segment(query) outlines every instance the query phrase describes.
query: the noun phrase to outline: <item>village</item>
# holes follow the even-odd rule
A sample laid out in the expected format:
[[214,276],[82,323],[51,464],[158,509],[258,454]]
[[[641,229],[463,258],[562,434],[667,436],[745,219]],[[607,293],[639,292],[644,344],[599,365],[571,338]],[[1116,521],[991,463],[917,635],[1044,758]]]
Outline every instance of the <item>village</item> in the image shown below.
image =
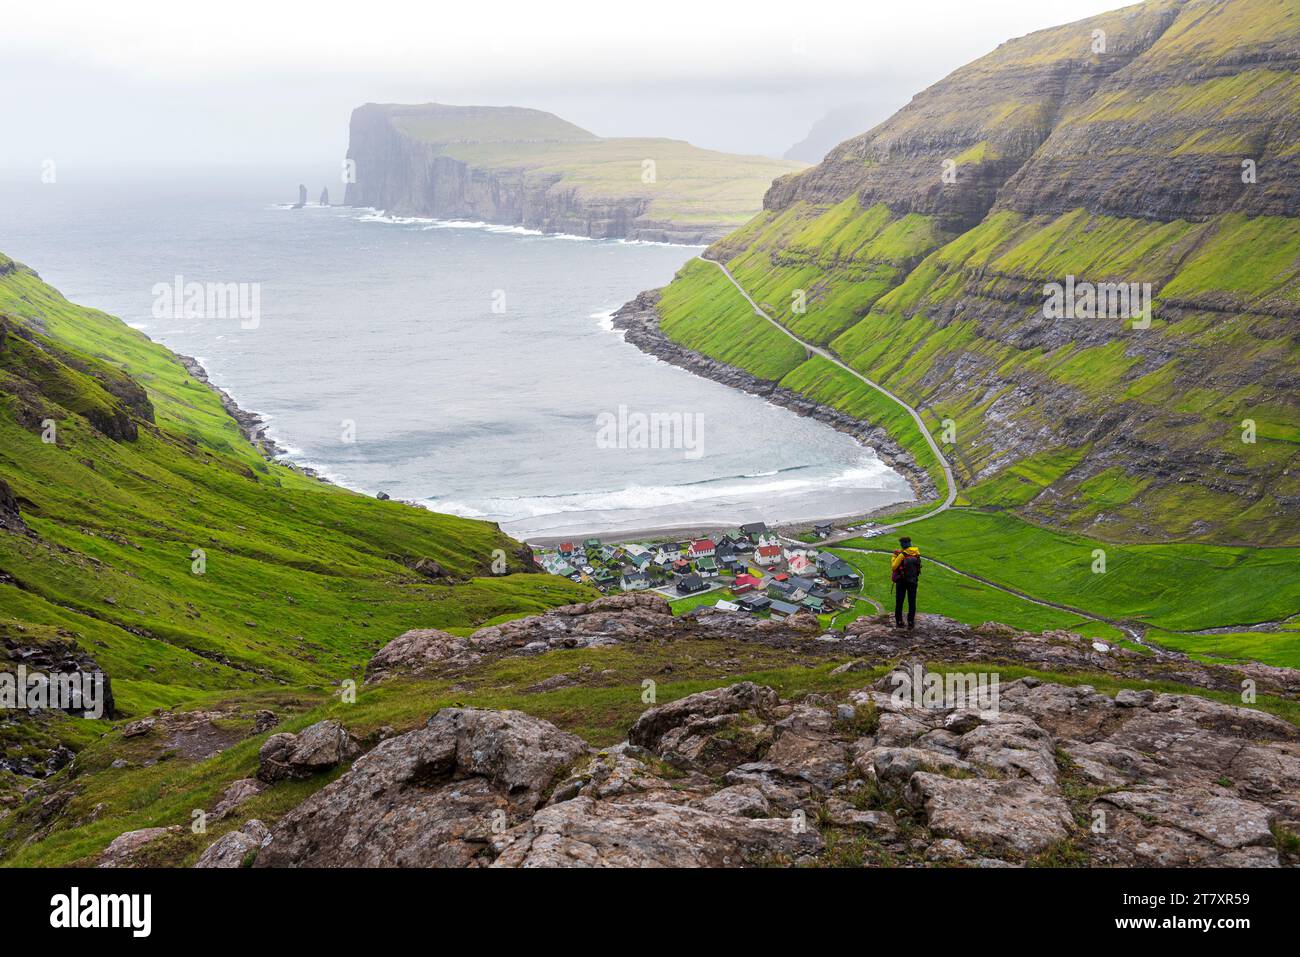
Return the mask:
[[[678,613],[709,604],[720,610],[781,620],[799,614],[817,615],[827,624],[839,614],[855,610],[862,581],[860,571],[829,551],[819,551],[816,546],[782,538],[761,522],[740,526],[713,537],[668,542],[606,544],[595,538],[536,548],[534,561],[549,573],[591,585],[605,593],[652,591],[666,597]],[[816,526],[811,537],[822,540],[832,533],[828,522]]]

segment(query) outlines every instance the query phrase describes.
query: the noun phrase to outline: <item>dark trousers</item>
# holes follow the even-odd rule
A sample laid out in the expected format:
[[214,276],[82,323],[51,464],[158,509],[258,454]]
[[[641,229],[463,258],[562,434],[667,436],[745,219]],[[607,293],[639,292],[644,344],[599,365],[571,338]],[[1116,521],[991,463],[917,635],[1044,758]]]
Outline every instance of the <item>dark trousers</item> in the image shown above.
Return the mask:
[[908,583],[904,582],[899,582],[895,584],[896,592],[895,621],[897,625],[901,626],[903,622],[903,608],[905,596],[908,601],[908,626],[914,625],[916,614],[917,593],[919,582]]

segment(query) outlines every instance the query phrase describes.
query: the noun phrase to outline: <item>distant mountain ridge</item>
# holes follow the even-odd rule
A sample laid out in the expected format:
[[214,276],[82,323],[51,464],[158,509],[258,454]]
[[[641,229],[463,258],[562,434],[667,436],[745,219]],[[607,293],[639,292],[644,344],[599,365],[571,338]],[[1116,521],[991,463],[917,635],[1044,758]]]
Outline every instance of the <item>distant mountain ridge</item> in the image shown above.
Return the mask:
[[[967,501],[1106,536],[1274,542],[1300,541],[1299,402],[1294,388],[1300,277],[1300,6],[1288,0],[1151,0],[1142,4],[1012,40],[925,90],[889,120],[839,145],[815,168],[779,179],[765,197],[763,214],[709,249],[774,317],[918,407],[935,435],[948,431]],[[693,262],[662,292],[660,328],[674,341],[873,423],[882,421],[882,408],[847,374],[793,346],[756,316],[713,266]],[[1136,283],[1154,296],[1150,328],[1137,328],[1126,318],[1048,317],[1044,290],[1067,283]]]
[[821,162],[833,148],[871,125],[870,118],[879,114],[872,105],[865,103],[854,103],[831,109],[813,124],[804,138],[792,146],[783,154],[783,158],[815,164]]
[[619,238],[699,244],[719,238],[760,210],[762,195],[774,178],[803,168],[796,162],[704,150],[681,141],[651,138],[602,138],[547,112],[511,107],[367,104],[352,113],[348,158],[354,163],[355,182],[349,183],[344,203],[381,209],[395,215],[474,220],[598,238]]

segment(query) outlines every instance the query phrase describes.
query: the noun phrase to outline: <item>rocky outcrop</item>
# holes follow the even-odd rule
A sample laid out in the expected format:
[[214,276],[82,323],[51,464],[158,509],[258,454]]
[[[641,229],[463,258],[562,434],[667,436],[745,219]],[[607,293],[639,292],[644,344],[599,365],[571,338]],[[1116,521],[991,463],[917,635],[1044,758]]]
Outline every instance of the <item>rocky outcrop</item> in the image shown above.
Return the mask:
[[503,824],[533,814],[558,772],[588,750],[580,738],[559,731],[547,722],[516,712],[493,712],[470,709],[442,709],[423,728],[385,741],[354,764],[351,770],[290,813],[274,829],[254,866],[466,866],[478,860]]
[[[74,678],[79,686],[87,689],[94,688],[97,682],[102,682],[97,714],[91,714],[95,707],[72,707],[66,712],[82,717],[90,716],[111,718],[116,713],[111,677],[99,666],[95,659],[70,638],[56,638],[48,641],[27,639],[20,634],[11,633],[0,638],[0,671],[15,673],[20,666],[24,668],[29,679],[39,678],[43,682],[60,681],[61,677]],[[81,705],[89,705],[88,701],[82,700]]]
[[671,614],[666,600],[652,593],[627,593],[554,609],[543,614],[486,627],[463,639],[431,628],[404,633],[379,650],[365,671],[368,684],[396,678],[460,674],[491,657],[531,656],[557,649],[612,646],[624,643],[702,639],[736,640],[798,650],[803,654],[831,658],[849,657],[845,670],[860,670],[903,659],[940,660],[948,662],[1002,662],[1057,672],[1101,673],[1124,679],[1167,682],[1238,694],[1248,679],[1262,693],[1300,697],[1300,671],[1249,662],[1211,666],[1170,650],[1138,651],[1064,631],[1024,632],[995,622],[972,627],[938,615],[920,614],[914,631],[899,631],[889,615],[868,616],[848,624],[842,632],[823,633],[815,616],[797,616],[780,622],[704,606],[680,617]]
[[153,827],[125,832],[113,840],[100,855],[96,866],[100,868],[121,868],[146,866],[146,856],[149,846],[166,837],[180,833],[181,829],[178,824],[167,827]]
[[612,803],[581,797],[542,809],[525,824],[507,834],[500,844],[500,853],[493,862],[493,867],[736,867],[751,863],[788,861],[814,854],[824,846],[817,833],[786,820],[753,818],[721,814],[687,806],[649,802]]
[[223,819],[249,800],[258,795],[267,785],[263,782],[252,778],[238,779],[227,787],[209,816],[215,821]]
[[[869,862],[1001,867],[1038,861],[1155,866],[1277,866],[1290,851],[1278,836],[1300,827],[1300,732],[1292,724],[1257,711],[1183,694],[1123,693],[1119,696],[1027,678],[1009,682],[977,706],[914,661],[837,701],[821,696],[785,701],[772,689],[745,681],[648,708],[632,726],[626,743],[599,752],[542,720],[519,713],[444,708],[422,728],[385,741],[261,838],[255,866],[727,867],[836,861],[829,833],[856,844]],[[244,858],[260,832],[228,838],[211,857]],[[919,700],[912,688],[938,680],[939,695]]]
[[629,592],[553,609],[545,613],[486,627],[462,638],[434,629],[418,629],[401,634],[378,651],[367,666],[365,679],[368,684],[400,676],[419,677],[468,668],[489,656],[534,655],[552,650],[609,646],[627,642],[702,637],[733,637],[783,644],[805,640],[820,631],[815,616],[797,616],[784,622],[752,619],[730,615],[682,617],[672,615],[667,600],[656,594]]
[[17,498],[8,484],[0,479],[0,528],[12,532],[28,533],[29,530],[22,519]]
[[[761,684],[740,682],[649,707],[630,725],[625,742],[599,751],[542,719],[519,712],[446,707],[419,729],[385,739],[264,834],[255,826],[224,837],[205,853],[208,862],[256,859],[253,866],[614,867],[840,863],[836,849],[850,842],[866,863],[980,867],[1062,862],[1133,866],[1272,866],[1292,862],[1289,835],[1300,829],[1300,729],[1268,713],[1195,695],[1126,688],[1114,694],[1035,679],[999,680],[998,661],[1060,672],[1083,671],[1133,679],[1174,680],[1218,691],[1240,690],[1244,671],[1118,649],[1064,631],[1030,635],[997,624],[973,628],[925,615],[911,633],[868,619],[832,636],[712,610],[682,617],[667,616],[657,596],[627,594],[481,630],[478,648],[414,637],[391,649],[370,680],[481,661],[485,654],[533,654],[582,644],[725,637],[851,658],[835,674],[865,676],[857,690],[788,700]],[[1286,668],[1252,674],[1262,690],[1293,699],[1300,693],[1300,674]],[[325,721],[311,737],[339,743],[343,731]],[[873,681],[870,662],[897,664]],[[945,673],[929,672],[923,660],[944,660]]]

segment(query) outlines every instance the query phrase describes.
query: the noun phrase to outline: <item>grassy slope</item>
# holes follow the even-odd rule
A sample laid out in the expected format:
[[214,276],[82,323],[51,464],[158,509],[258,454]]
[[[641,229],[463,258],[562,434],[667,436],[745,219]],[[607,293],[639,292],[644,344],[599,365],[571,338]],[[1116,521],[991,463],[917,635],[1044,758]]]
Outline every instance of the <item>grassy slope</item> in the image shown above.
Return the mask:
[[[136,441],[113,441],[69,409],[80,404],[115,404],[94,378],[70,372],[66,364],[42,371],[10,361],[23,343],[12,335],[0,358],[0,475],[15,491],[36,540],[0,531],[0,571],[11,578],[0,584],[0,632],[22,638],[58,630],[76,638],[112,677],[118,705],[128,715],[198,699],[220,691],[278,684],[324,686],[357,673],[374,649],[407,627],[461,626],[574,600],[588,591],[551,576],[488,573],[494,549],[505,549],[513,573],[521,568],[515,544],[493,526],[366,498],[263,461],[242,437],[213,392],[193,380],[172,354],[112,317],[68,303],[30,271],[10,266],[0,271],[0,315],[38,326],[74,360],[91,364],[96,356],[146,386],[158,426],[141,425]],[[409,570],[408,562],[431,557],[463,584],[433,584]],[[32,416],[58,419],[58,445],[42,444]],[[206,574],[192,573],[192,549],[206,551]],[[78,394],[55,401],[49,397],[66,380],[76,385]]]
[[[861,205],[853,194],[766,211],[711,249],[767,311],[802,337],[830,347],[854,368],[916,404],[936,435],[944,418],[956,422],[955,465],[969,502],[1007,507],[1109,539],[1133,539],[1132,527],[1155,527],[1167,538],[1295,544],[1300,531],[1289,503],[1300,495],[1299,440],[1295,391],[1251,384],[1259,370],[1294,369],[1300,354],[1288,329],[1300,292],[1300,219],[1223,213],[1204,222],[1154,222],[1073,211],[1039,216],[996,210],[963,235],[947,234],[931,216],[891,213],[884,204]],[[1300,109],[1300,85],[1290,72],[1243,67],[1240,73],[1140,92],[1108,91],[1084,100],[1058,121],[1097,143],[1115,123],[1128,130],[1173,112],[1198,131],[1172,142],[1141,142],[1150,154],[1198,151],[1217,156],[1264,155],[1286,136],[1271,119]],[[818,360],[804,363],[710,273],[692,263],[666,288],[661,309],[667,334],[686,345],[881,424],[925,464],[928,451],[909,418]],[[1021,346],[1013,343],[1041,320],[1041,285],[1069,274],[1089,279],[1152,282],[1156,299],[1153,327],[1140,333],[1106,331],[1103,342]],[[1258,40],[1294,34],[1299,20],[1276,0],[1241,0],[1209,16],[1190,8],[1142,59],[1154,71],[1175,57],[1200,61]],[[889,142],[930,130],[934,137],[972,135],[971,130],[1026,132],[1046,121],[1030,102],[1003,102],[1001,82],[973,101],[959,81],[951,92],[937,92],[924,109],[902,111],[888,123]],[[1198,482],[1156,481],[1092,448],[1046,442],[1062,416],[1084,417],[1118,405],[1127,415],[1122,427],[1133,443],[1154,445],[1198,463]],[[960,72],[967,78],[1074,59],[1079,31],[1063,28],[1009,43]],[[1061,396],[1050,418],[1031,402],[1007,423],[1004,402],[1016,391]],[[957,157],[963,167],[997,162],[998,150],[982,140]],[[1002,438],[1009,432],[1032,436],[1037,449],[1008,455]],[[1254,420],[1259,441],[1241,442],[1241,422]],[[888,144],[861,161],[870,168]],[[952,387],[964,368],[971,385]],[[808,308],[794,308],[800,291]]]
[[[957,509],[909,526],[908,531],[923,552],[962,571],[1032,596],[1108,618],[1148,625],[1150,639],[1196,654],[1250,658],[1287,667],[1300,667],[1300,632],[1283,628],[1276,632],[1202,636],[1176,635],[1171,632],[1280,621],[1294,615],[1300,606],[1300,580],[1295,576],[1300,550],[1294,547],[1261,549],[1177,543],[1118,545],[1033,525],[1007,513]],[[996,620],[1024,628],[1065,627],[1086,634],[1103,634],[1099,627],[1077,628],[1062,622],[1047,624],[1044,619],[1064,614],[1026,604],[995,590],[974,590],[934,567],[925,584],[922,607],[969,622]],[[880,592],[889,590],[882,566],[868,570],[866,592],[876,598],[871,581],[878,579]],[[893,540],[857,539],[842,543],[847,547],[873,548],[890,547]],[[1093,573],[1095,549],[1105,550],[1105,573]],[[847,554],[857,563],[868,556]]]
[[[1029,631],[1060,629],[1110,640],[1118,640],[1123,637],[1117,629],[1073,614],[1033,603],[963,577],[938,566],[928,565],[923,574],[923,587],[918,594],[920,612],[947,616],[973,626],[994,620]],[[862,594],[874,599],[892,614],[894,600],[889,578],[889,555],[841,550],[834,552],[862,571],[864,582]]]
[[907,412],[878,392],[819,356],[808,357],[802,347],[753,312],[748,303],[720,270],[708,263],[693,259],[680,270],[674,282],[664,289],[658,308],[664,333],[684,346],[737,366],[758,377],[775,381],[822,403],[884,426],[927,470],[938,489],[945,489],[945,478],[922,435]]
[[[549,113],[526,109],[430,106],[399,108],[390,120],[395,128],[412,139],[438,147],[439,152],[477,168],[522,170],[527,180],[546,182],[559,177],[549,189],[566,192],[573,191],[592,200],[642,197],[649,201],[645,217],[650,220],[733,228],[741,225],[758,209],[761,196],[775,178],[807,167],[804,163],[760,156],[732,154],[699,148],[683,141],[660,138],[600,138]],[[644,181],[646,160],[654,163],[653,182]]]

